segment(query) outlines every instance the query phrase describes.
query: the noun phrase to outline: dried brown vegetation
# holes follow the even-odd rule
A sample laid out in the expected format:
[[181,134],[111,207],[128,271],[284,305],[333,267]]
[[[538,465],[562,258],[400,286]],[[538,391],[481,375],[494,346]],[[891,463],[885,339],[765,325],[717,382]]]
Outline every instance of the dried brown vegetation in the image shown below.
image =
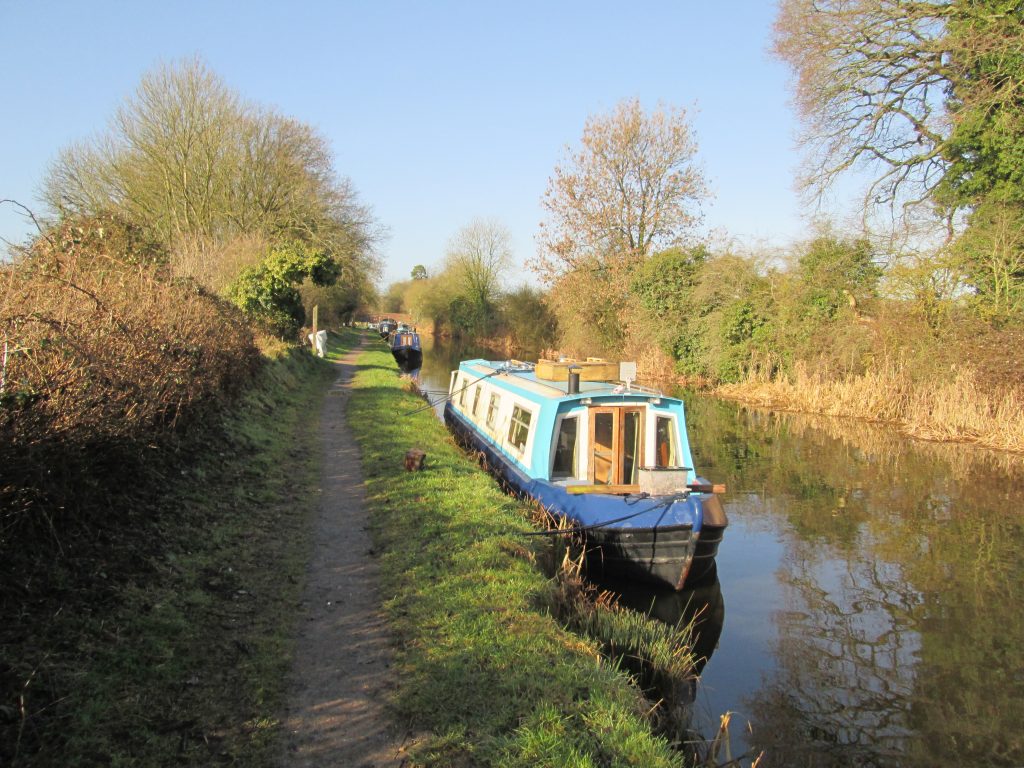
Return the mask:
[[258,364],[259,356],[251,333],[232,308],[188,281],[173,281],[167,278],[165,253],[134,229],[109,216],[71,220],[38,238],[31,248],[4,270],[0,309],[0,340],[6,353],[0,392],[0,507],[0,552],[27,535],[47,529],[58,542],[65,519],[90,516],[115,494],[130,493],[139,473],[159,471],[159,455],[174,448],[177,439],[190,424],[210,413],[210,407],[238,393]]
[[721,385],[716,391],[720,395],[764,406],[828,415],[853,417],[896,424],[909,435],[928,440],[961,441],[1001,450],[1024,452],[1024,389],[1018,386],[984,386],[976,368],[964,366],[951,371],[949,377],[931,381],[912,381],[903,365],[887,362],[863,374],[832,378],[798,364],[792,375],[772,381],[751,379],[742,383]]

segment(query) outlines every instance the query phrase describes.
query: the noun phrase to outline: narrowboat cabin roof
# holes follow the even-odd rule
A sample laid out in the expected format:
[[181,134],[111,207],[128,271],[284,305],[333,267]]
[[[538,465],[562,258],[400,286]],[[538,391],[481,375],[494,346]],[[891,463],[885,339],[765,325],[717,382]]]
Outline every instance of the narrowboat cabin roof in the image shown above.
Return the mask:
[[[645,399],[666,397],[660,391],[634,384],[628,387],[620,381],[579,381],[579,393],[570,394],[568,381],[551,380],[538,377],[534,364],[514,360],[508,361],[490,361],[478,359],[462,362],[459,370],[476,372],[480,376],[492,376],[499,373],[510,374],[509,378],[504,380],[512,389],[518,386],[526,397],[539,400],[557,398],[568,400],[576,400],[597,396],[607,396],[620,399],[624,401],[631,398]],[[681,402],[677,398],[666,398]]]

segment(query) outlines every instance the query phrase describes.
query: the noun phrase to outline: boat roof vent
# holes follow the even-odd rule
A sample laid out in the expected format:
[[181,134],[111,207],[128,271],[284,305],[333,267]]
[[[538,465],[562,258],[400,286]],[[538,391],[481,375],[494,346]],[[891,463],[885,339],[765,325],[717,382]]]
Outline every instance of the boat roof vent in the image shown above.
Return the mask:
[[637,380],[637,366],[636,362],[619,362],[619,380],[625,383],[628,388]]

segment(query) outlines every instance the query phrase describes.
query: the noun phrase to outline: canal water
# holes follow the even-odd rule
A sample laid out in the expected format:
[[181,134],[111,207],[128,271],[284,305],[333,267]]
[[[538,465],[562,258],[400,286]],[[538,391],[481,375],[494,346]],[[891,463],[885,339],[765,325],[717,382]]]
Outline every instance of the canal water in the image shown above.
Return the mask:
[[[704,604],[703,651],[708,655],[688,714],[691,728],[710,738],[722,713],[731,712],[732,753],[766,751],[760,766],[846,767],[1024,766],[1024,458],[960,446],[911,441],[892,431],[867,424],[760,411],[696,395],[686,397],[690,441],[698,472],[728,487],[723,499],[730,523],[718,556],[718,581],[691,594],[629,593],[623,600],[670,622]],[[441,395],[458,360],[488,354],[427,342],[420,385]]]

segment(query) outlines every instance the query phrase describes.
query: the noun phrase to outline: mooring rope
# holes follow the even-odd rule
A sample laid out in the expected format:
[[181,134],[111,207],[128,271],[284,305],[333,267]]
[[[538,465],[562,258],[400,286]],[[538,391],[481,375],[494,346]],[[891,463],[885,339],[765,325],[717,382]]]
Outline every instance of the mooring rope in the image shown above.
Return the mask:
[[403,414],[402,417],[410,416],[432,408],[444,401],[450,401],[454,396],[463,392],[475,384],[483,380],[508,371],[503,365],[502,367],[494,371],[467,383],[464,387],[449,394],[446,393],[444,398],[431,402],[428,396],[428,405]]

